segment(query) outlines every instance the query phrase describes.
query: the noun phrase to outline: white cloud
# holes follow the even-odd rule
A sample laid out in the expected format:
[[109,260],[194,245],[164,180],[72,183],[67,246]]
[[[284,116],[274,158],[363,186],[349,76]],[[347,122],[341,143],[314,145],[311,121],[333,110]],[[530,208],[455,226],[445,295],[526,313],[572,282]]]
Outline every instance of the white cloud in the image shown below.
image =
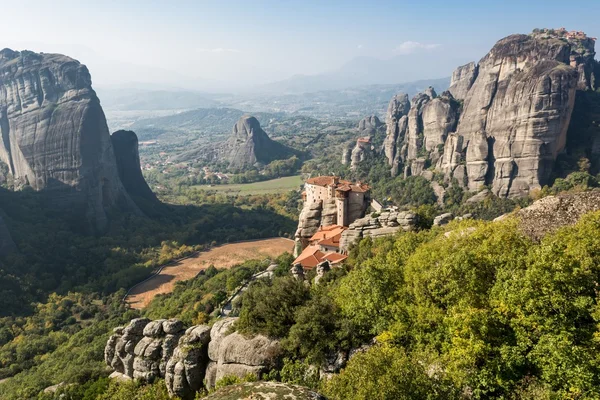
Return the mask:
[[411,54],[419,50],[429,50],[434,49],[440,46],[440,44],[426,44],[414,41],[406,41],[398,45],[394,50],[394,52],[400,54]]
[[213,49],[205,48],[201,48],[197,50],[200,52],[223,53],[241,53],[241,50],[237,49],[227,48],[211,48]]
[[357,47],[357,49],[362,49],[363,47],[363,45],[362,44],[358,44]]

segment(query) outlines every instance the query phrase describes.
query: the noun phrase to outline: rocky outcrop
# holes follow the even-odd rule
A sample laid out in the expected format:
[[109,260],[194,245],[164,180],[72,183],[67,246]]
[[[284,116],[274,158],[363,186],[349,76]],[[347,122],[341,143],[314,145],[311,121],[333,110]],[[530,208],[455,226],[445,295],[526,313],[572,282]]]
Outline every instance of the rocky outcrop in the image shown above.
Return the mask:
[[[395,97],[390,104],[385,152],[394,176],[402,167],[405,176],[422,174],[424,169],[431,167],[443,173],[448,183],[456,178],[457,183],[471,191],[478,191],[484,186],[490,186],[493,194],[503,197],[525,196],[530,190],[548,183],[558,154],[565,148],[567,132],[574,104],[576,89],[592,88],[595,83],[593,72],[594,41],[579,32],[541,30],[528,35],[513,35],[499,41],[478,64],[472,63],[458,68],[453,75],[450,90],[437,98],[432,91],[415,96],[408,112],[393,113],[398,109],[398,101]],[[462,108],[457,99],[464,101]],[[406,122],[399,123],[406,116]]]
[[[328,213],[325,217],[325,222],[330,222],[331,214],[333,209],[337,214],[337,210],[335,207],[335,200],[324,200],[311,203],[305,203],[299,217],[299,224],[295,234],[296,246],[296,256],[307,246],[309,240],[318,230],[320,226],[324,226],[331,225],[331,223],[324,223],[322,218],[324,209],[328,209]],[[326,203],[324,208],[324,202]]]
[[274,367],[281,351],[279,342],[261,335],[247,338],[236,332],[230,332],[232,326],[237,318],[226,318],[218,321],[213,325],[210,334],[210,342],[208,348],[208,356],[210,361],[206,371],[206,387],[210,389],[215,387],[216,382],[227,376],[236,376],[242,378],[249,374],[259,377],[263,373]]
[[67,210],[73,215],[82,215],[92,230],[103,230],[107,222],[106,210],[116,206],[138,212],[121,183],[106,121],[100,102],[91,86],[91,77],[86,67],[66,56],[54,54],[39,54],[28,51],[19,52],[5,49],[0,52],[0,159],[13,179],[16,187],[29,186],[35,190],[46,192],[54,206]]
[[232,134],[226,144],[225,157],[231,169],[242,170],[251,167],[258,163],[263,164],[267,164],[274,160],[287,158],[294,154],[294,151],[283,145],[269,138],[266,132],[261,128],[260,124],[256,118],[251,116],[243,116],[236,124],[233,128]]
[[349,165],[351,169],[355,169],[359,164],[377,153],[376,148],[376,144],[377,140],[381,145],[381,137],[385,129],[385,125],[380,121],[378,117],[373,115],[366,117],[359,121],[358,130],[360,137],[354,142],[349,143],[342,151],[342,164]]
[[[444,144],[448,135],[456,129],[459,113],[459,105],[450,92],[445,92],[439,97],[433,88],[430,88],[423,93],[419,93],[412,99],[408,113],[395,122],[396,117],[390,114],[387,135],[384,144],[384,149],[394,176],[400,172],[400,165],[404,170],[404,176],[421,175],[424,170],[435,164],[442,157]],[[389,109],[397,110],[397,101],[395,97],[390,104]]]
[[358,128],[359,134],[363,136],[369,136],[367,137],[375,136],[378,132],[380,128],[384,126],[384,125],[377,116],[373,115],[366,117],[359,121]]
[[210,335],[211,327],[204,325],[200,325],[189,328],[181,338],[166,366],[165,381],[168,391],[171,396],[177,396],[183,399],[193,399],[196,393],[204,387],[204,378],[209,359],[208,358],[208,344],[210,340]]
[[135,199],[143,199],[153,202],[157,201],[156,195],[152,191],[143,177],[140,162],[138,147],[138,140],[137,135],[132,131],[120,130],[111,134],[111,139],[115,154],[119,176],[122,183],[130,196]]
[[[577,80],[577,71],[556,59],[569,52],[569,46],[554,45],[527,35],[514,35],[500,41],[479,64],[479,74],[467,95],[457,131],[457,136],[462,138],[462,146],[458,151],[464,155],[469,190],[477,190],[484,185],[491,185],[493,193],[501,197],[521,196],[547,182],[557,155],[564,147],[567,129],[574,103]],[[440,168],[450,176],[456,167],[451,163],[440,163]]]
[[393,177],[397,174],[400,162],[400,154],[402,151],[405,139],[408,120],[407,115],[410,109],[410,102],[407,94],[402,93],[393,97],[389,104],[386,116],[386,136],[383,147],[385,155],[392,170]]
[[351,153],[350,160],[350,169],[356,169],[360,163],[371,157],[375,154],[374,150],[375,150],[370,137],[360,137],[357,141],[355,146]]
[[459,100],[463,100],[466,96],[476,78],[478,74],[478,65],[474,62],[472,62],[457,68],[454,72],[451,79],[451,83],[449,89],[448,89],[455,99]]
[[384,211],[377,215],[376,213],[357,220],[350,224],[349,228],[343,232],[340,242],[340,249],[347,251],[351,245],[363,238],[367,237],[376,238],[395,234],[401,230],[408,231],[416,229],[418,218],[415,213],[407,211]]
[[134,379],[146,382],[152,382],[158,378],[164,378],[169,394],[186,400],[195,398],[197,392],[206,388],[214,388],[216,382],[226,376],[235,376],[243,378],[250,374],[259,376],[276,365],[280,352],[279,342],[262,336],[246,337],[231,331],[236,318],[224,318],[217,321],[212,328],[206,325],[194,326],[186,329],[181,321],[175,319],[152,321],[146,318],[133,319],[126,327],[115,328],[105,347],[104,355],[105,363],[114,370],[113,376],[119,379]]
[[300,400],[325,400],[325,397],[309,389],[304,387],[277,382],[272,382],[257,382],[243,383],[222,388],[211,394],[204,399],[209,400],[251,399],[287,400],[289,399]]
[[[574,224],[586,213],[600,210],[600,190],[595,190],[591,191],[578,193],[569,193],[545,197],[535,202],[530,206],[517,211],[515,215],[519,222],[519,227],[522,232],[535,240],[539,240],[547,234],[552,232],[561,227]],[[507,218],[506,215],[498,218],[499,219]]]
[[433,226],[442,226],[446,225],[451,222],[454,218],[453,214],[449,213],[445,213],[435,217],[433,221]]
[[168,361],[172,356],[180,338],[184,332],[183,324],[177,320],[160,320],[152,321],[145,319],[133,319],[128,326],[116,328],[107,343],[104,354],[106,363],[116,371],[128,377],[147,382],[151,382],[158,378],[164,378]]

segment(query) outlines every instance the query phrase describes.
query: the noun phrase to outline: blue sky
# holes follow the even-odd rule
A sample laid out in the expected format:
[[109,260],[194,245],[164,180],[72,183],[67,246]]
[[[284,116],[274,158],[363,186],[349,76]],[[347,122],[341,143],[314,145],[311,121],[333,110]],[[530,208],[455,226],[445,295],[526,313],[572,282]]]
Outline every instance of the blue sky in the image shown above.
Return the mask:
[[[456,65],[481,58],[497,40],[511,33],[526,33],[537,27],[562,27],[586,31],[590,36],[600,36],[600,0],[584,0],[570,2],[550,0],[446,1],[439,0],[419,1],[224,1],[83,1],[1,0],[3,21],[0,25],[0,47],[66,53],[89,65],[97,85],[120,84],[134,80],[185,85],[186,80],[209,81],[233,85],[243,82],[262,83],[286,78],[295,74],[313,74],[335,70],[354,58],[362,56],[381,58],[404,57],[409,64],[421,52],[435,56],[436,64],[425,73],[448,77]],[[416,77],[420,66],[414,65]]]

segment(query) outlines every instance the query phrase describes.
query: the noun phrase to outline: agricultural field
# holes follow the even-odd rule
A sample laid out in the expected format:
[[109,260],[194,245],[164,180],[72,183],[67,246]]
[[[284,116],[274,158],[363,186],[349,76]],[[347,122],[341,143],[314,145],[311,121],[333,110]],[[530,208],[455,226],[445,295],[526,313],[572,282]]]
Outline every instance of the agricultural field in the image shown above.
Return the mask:
[[229,195],[251,195],[277,193],[293,190],[298,190],[303,183],[303,179],[299,174],[294,176],[279,178],[266,181],[257,182],[246,184],[207,185],[196,185],[194,188],[223,193]]
[[269,258],[273,259],[287,252],[293,253],[294,240],[283,238],[270,238],[260,240],[248,241],[226,244],[173,263],[163,268],[160,273],[152,277],[133,288],[125,300],[133,309],[141,309],[148,305],[157,294],[170,293],[174,288],[176,282],[191,279],[197,276],[199,272],[206,269],[212,265],[218,268],[229,268],[248,260]]

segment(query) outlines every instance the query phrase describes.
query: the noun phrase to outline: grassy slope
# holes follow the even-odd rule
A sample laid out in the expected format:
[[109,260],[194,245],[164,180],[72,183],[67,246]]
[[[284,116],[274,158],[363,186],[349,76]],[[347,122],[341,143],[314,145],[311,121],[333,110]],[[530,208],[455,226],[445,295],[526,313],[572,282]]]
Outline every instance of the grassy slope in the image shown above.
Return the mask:
[[196,188],[224,193],[231,195],[235,195],[239,194],[243,195],[264,194],[277,193],[290,190],[299,189],[304,182],[299,174],[294,176],[286,177],[265,181],[246,184],[214,185],[215,186],[201,185],[193,186]]

